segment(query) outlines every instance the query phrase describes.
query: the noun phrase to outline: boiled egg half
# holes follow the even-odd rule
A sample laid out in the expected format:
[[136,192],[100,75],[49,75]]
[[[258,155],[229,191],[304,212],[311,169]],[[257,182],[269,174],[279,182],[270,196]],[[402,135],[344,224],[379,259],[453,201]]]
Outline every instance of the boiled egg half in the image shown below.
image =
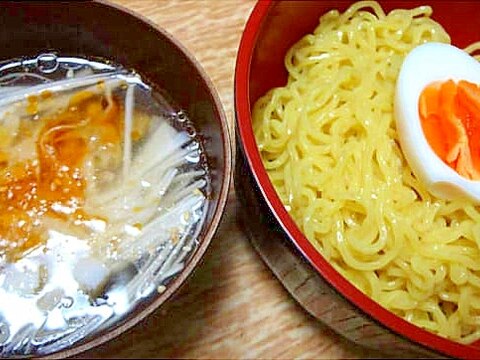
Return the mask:
[[415,48],[408,54],[403,63],[397,80],[395,98],[395,113],[397,130],[402,151],[417,178],[425,184],[430,193],[442,199],[468,198],[480,204],[480,86],[480,63],[466,52],[454,46],[440,43],[426,43]]

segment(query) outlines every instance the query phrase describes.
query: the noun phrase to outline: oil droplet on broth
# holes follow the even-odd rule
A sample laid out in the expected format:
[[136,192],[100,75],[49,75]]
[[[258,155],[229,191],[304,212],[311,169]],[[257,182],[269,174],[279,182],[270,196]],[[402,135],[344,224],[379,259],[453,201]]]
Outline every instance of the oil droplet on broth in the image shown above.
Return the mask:
[[195,248],[208,206],[209,174],[201,160],[205,158],[202,145],[191,122],[183,111],[177,111],[155,92],[136,74],[115,65],[56,56],[54,65],[51,56],[40,59],[40,63],[34,59],[21,62],[24,72],[11,67],[6,71],[0,65],[0,91],[3,76],[15,77],[10,92],[1,92],[12,101],[0,100],[0,256],[0,336],[6,345],[0,348],[1,356],[24,355],[45,355],[59,350],[98,330],[105,328],[129,313],[141,299],[165,291],[169,281],[184,265]]

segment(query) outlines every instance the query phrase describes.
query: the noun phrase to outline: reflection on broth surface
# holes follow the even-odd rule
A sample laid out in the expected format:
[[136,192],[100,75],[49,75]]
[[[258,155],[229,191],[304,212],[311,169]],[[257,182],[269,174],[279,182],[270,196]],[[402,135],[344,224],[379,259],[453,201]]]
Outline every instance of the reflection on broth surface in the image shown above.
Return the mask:
[[201,143],[189,120],[163,97],[143,82],[140,76],[115,65],[76,58],[57,57],[50,54],[44,55],[55,61],[54,71],[43,72],[37,67],[38,59],[0,63],[0,222],[0,351],[3,356],[46,354],[59,350],[113,323],[132,310],[138,301],[156,292],[163,292],[170,279],[181,270],[198,242],[208,204],[209,177]]

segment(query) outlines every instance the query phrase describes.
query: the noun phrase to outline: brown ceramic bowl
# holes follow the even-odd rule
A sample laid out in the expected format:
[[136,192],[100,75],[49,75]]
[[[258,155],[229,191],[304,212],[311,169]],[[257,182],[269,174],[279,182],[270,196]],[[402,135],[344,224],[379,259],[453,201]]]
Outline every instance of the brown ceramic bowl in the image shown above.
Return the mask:
[[0,60],[22,57],[34,57],[47,51],[55,51],[63,55],[81,56],[108,59],[139,72],[151,84],[166,91],[178,106],[186,112],[203,138],[212,178],[212,195],[205,223],[199,238],[199,244],[183,269],[168,285],[166,291],[139,305],[128,316],[105,331],[83,339],[54,356],[62,358],[74,355],[103,343],[133,326],[171,298],[192,272],[202,258],[219,224],[226,202],[232,169],[232,157],[229,133],[226,119],[221,103],[211,82],[199,64],[178,41],[159,27],[131,12],[104,1],[64,1],[60,2],[42,1],[9,2],[0,0]]
[[[435,335],[409,323],[385,309],[361,292],[336,271],[310,243],[295,224],[280,201],[262,163],[253,132],[251,113],[255,101],[272,87],[285,86],[287,78],[284,62],[285,52],[301,38],[315,28],[321,15],[332,9],[345,10],[354,1],[338,0],[310,1],[275,1],[266,0],[258,2],[248,21],[240,44],[235,73],[235,100],[237,135],[237,159],[235,181],[235,189],[245,210],[242,216],[245,228],[251,240],[264,259],[284,285],[306,310],[340,334],[357,343],[400,357],[447,355],[457,357],[469,357],[480,358],[480,342],[467,345],[461,344]],[[405,0],[401,1],[379,1],[386,11],[397,8],[409,8],[427,4],[433,7],[433,19],[441,23],[451,36],[453,44],[462,47],[480,39],[480,1]]]

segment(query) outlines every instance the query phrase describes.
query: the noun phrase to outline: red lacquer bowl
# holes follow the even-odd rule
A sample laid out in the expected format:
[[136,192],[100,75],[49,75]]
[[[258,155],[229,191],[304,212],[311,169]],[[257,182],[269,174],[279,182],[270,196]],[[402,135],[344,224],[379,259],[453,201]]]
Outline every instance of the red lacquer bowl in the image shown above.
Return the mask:
[[[303,36],[315,28],[321,15],[332,8],[344,11],[353,1],[288,1],[276,2],[268,0],[258,2],[251,15],[242,37],[237,60],[235,79],[235,98],[237,135],[237,169],[235,180],[238,197],[248,212],[247,230],[250,237],[258,239],[268,237],[270,242],[283,241],[304,259],[303,266],[318,275],[317,283],[320,289],[321,306],[328,306],[334,302],[336,312],[343,312],[343,320],[324,310],[305,307],[315,316],[343,335],[361,344],[384,350],[399,356],[437,356],[441,354],[457,357],[480,358],[480,344],[464,345],[435,335],[405,321],[382,307],[358,290],[334,269],[315,249],[297,227],[283,206],[272,185],[262,164],[252,129],[251,110],[255,101],[269,89],[286,83],[287,75],[283,62],[286,51]],[[480,1],[457,1],[427,0],[423,1],[382,1],[385,12],[395,8],[409,8],[427,4],[433,7],[433,18],[441,24],[451,36],[454,45],[461,47],[480,39]],[[295,289],[287,287],[295,297]]]

